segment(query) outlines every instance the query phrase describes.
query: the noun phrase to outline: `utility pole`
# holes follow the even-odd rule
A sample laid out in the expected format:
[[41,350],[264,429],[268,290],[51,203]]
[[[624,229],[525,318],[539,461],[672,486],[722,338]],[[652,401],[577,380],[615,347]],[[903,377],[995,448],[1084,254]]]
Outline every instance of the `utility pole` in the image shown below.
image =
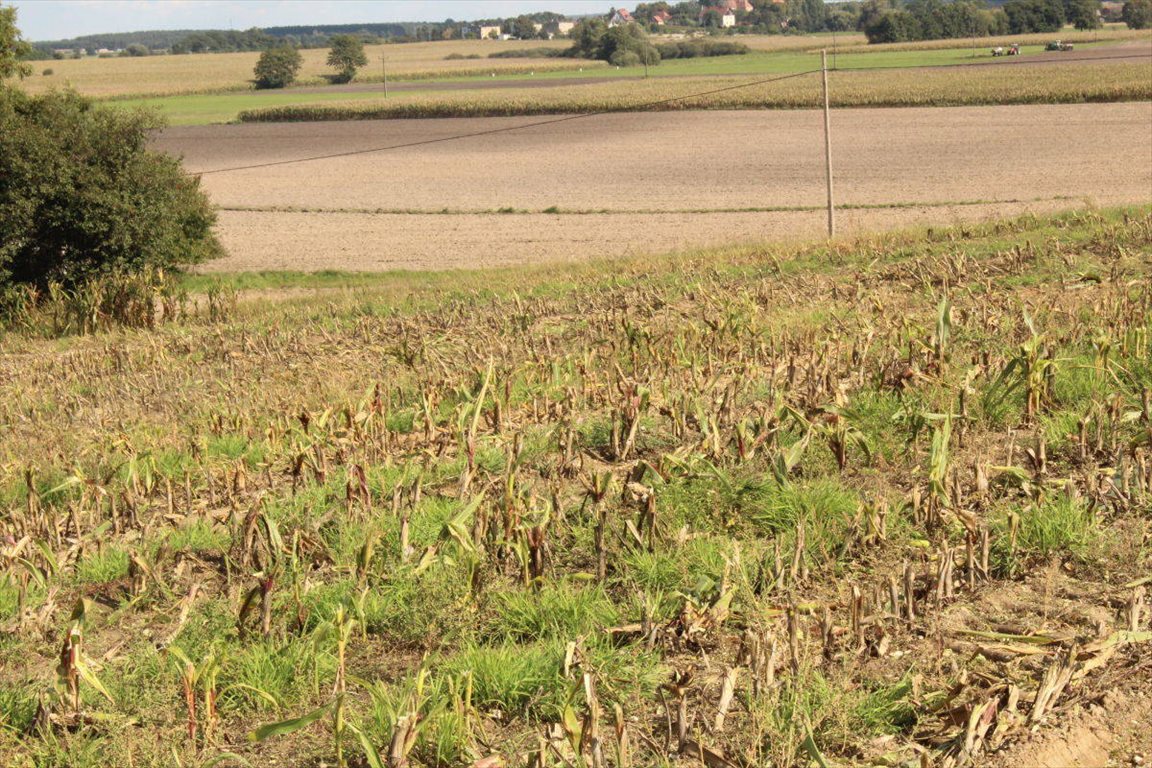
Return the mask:
[[388,81],[386,63],[386,54],[382,52],[382,65],[383,75],[384,93],[384,97],[387,98],[388,96]]
[[827,221],[828,237],[831,239],[835,237],[835,214],[833,194],[832,158],[831,149],[830,124],[827,55],[826,50],[822,50],[822,70],[824,113],[824,125],[827,197]]

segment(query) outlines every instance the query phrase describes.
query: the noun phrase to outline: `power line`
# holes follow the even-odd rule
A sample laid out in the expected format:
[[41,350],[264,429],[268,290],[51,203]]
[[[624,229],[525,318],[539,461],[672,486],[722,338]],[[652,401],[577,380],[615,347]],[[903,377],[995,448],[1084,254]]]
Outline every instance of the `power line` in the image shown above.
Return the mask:
[[[194,174],[199,176],[324,160],[416,147],[496,134],[592,117],[617,113],[621,110],[600,110],[569,115],[517,125],[436,138],[372,148],[246,165],[206,170]],[[772,78],[647,102],[633,106],[628,111],[642,111],[649,108],[680,101],[712,95],[729,91],[788,80],[816,73],[822,70],[815,69]]]

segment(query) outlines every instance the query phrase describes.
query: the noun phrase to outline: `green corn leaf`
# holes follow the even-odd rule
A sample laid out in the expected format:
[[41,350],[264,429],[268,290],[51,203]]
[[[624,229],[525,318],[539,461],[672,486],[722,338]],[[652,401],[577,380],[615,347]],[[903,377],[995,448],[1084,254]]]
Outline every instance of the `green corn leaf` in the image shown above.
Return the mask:
[[335,704],[334,700],[300,717],[267,724],[256,729],[248,734],[249,741],[256,742],[262,741],[270,737],[290,734],[302,729],[316,722],[326,716]]
[[352,731],[357,737],[365,754],[369,768],[386,768],[377,750],[368,737],[364,732],[349,722],[345,727]]
[[78,662],[75,667],[81,678],[89,685],[96,690],[106,699],[111,703],[115,703],[113,698],[101,682],[86,664]]
[[803,742],[802,746],[808,754],[811,759],[821,768],[831,768],[827,760],[816,745],[811,732],[808,732]]
[[254,686],[242,683],[235,683],[219,691],[221,696],[230,691],[235,689],[248,691],[263,699],[272,705],[275,709],[280,709],[281,705],[279,701],[271,694]]

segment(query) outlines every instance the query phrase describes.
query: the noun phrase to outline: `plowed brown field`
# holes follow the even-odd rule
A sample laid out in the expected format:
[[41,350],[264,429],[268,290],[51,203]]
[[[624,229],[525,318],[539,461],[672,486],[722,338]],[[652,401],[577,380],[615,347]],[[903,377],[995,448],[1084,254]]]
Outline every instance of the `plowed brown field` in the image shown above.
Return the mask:
[[[217,270],[300,269],[438,269],[609,257],[743,241],[813,237],[822,233],[824,212],[815,209],[825,200],[821,114],[809,111],[753,111],[606,115],[416,147],[205,175],[203,185],[222,210],[219,231],[231,255],[209,266]],[[1152,103],[917,109],[842,110],[833,114],[837,199],[844,233],[922,224],[937,224],[1093,204],[1152,202]],[[468,119],[214,126],[169,129],[155,141],[158,147],[182,155],[190,172],[201,172],[377,148],[540,122],[540,118]]]

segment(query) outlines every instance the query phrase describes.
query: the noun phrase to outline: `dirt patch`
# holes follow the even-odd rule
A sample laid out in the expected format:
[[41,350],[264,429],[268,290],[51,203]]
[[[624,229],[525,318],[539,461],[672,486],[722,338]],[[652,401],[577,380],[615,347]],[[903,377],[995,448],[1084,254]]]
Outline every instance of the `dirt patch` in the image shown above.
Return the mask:
[[[1015,65],[1053,61],[1087,61],[1107,59],[1122,59],[1138,56],[1152,56],[1152,41],[1146,40],[1140,40],[1105,46],[1076,47],[1071,51],[1047,51],[1011,61]],[[1059,36],[1053,35],[1054,41]]]
[[1135,766],[1152,759],[1152,702],[1147,691],[1118,691],[1105,695],[1101,703],[1071,714],[1056,728],[1043,730],[1006,748],[989,760],[988,768],[1108,768],[1112,766]]
[[[216,269],[305,268],[420,269],[585,259],[757,240],[782,240],[820,235],[822,216],[819,212],[747,213],[747,209],[821,206],[825,197],[822,119],[815,111],[614,114],[381,152],[377,148],[528,125],[539,118],[445,119],[172,128],[156,139],[156,147],[183,155],[189,171],[200,172],[346,153],[361,154],[206,175],[202,183],[214,202],[226,208],[321,209],[330,213],[224,212],[219,231],[233,255]],[[942,224],[1026,210],[1018,201],[1039,201],[1041,210],[1084,204],[1145,203],[1152,198],[1152,103],[1093,105],[840,110],[833,117],[836,194],[840,205],[914,204],[922,207],[841,212],[846,233],[917,224]],[[494,211],[503,208],[538,212],[533,216],[352,214],[347,210]],[[550,209],[608,211],[616,215],[558,216],[539,213]],[[957,201],[982,201],[986,205],[955,207]]]

